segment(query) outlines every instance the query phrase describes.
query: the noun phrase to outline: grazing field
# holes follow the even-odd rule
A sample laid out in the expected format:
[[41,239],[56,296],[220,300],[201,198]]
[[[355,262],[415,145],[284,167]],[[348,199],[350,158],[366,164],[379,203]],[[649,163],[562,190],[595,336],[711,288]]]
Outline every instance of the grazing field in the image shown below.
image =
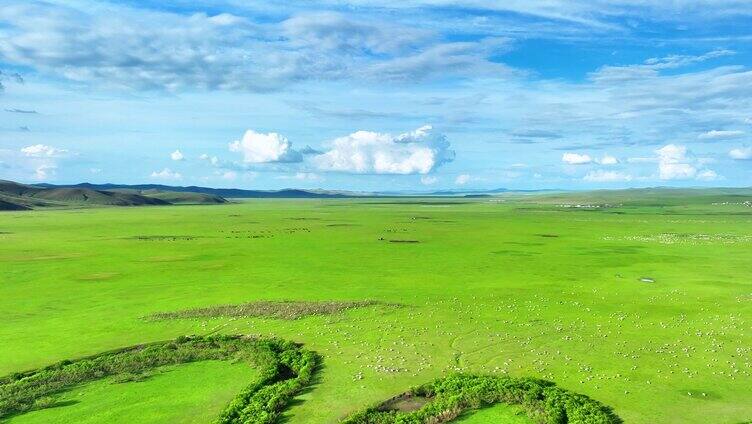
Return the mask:
[[517,407],[501,404],[491,407],[482,409],[474,414],[470,414],[461,417],[456,420],[457,423],[468,424],[497,424],[501,423],[508,424],[531,424],[534,422],[525,416],[524,412]]
[[[608,405],[627,423],[740,423],[752,419],[752,210],[742,199],[721,193],[708,198],[684,194],[662,204],[660,195],[624,193],[616,195],[416,199],[257,200],[214,206],[178,206],[4,212],[0,214],[0,377],[123,347],[189,335],[247,334],[295,341],[320,355],[323,363],[312,384],[283,412],[288,423],[335,423],[417,386],[458,372],[544,379]],[[91,381],[54,399],[54,407],[11,417],[11,423],[94,422],[92,418],[118,407],[119,414],[106,422],[197,422],[211,419],[260,371],[241,363],[208,361],[168,367],[139,382]],[[153,399],[164,392],[166,405],[182,408],[195,394],[179,386],[200,384],[205,411],[160,418],[164,408],[137,402],[138,392]],[[515,406],[495,406],[474,414],[463,414],[456,422],[528,422]]]
[[159,374],[137,383],[121,383],[110,380],[96,382],[61,395],[57,401],[60,406],[34,411],[11,418],[8,422],[14,424],[48,424],[52,422],[61,422],[95,424],[107,422],[134,422],[154,424],[171,423],[188,423],[203,424],[211,422],[243,387],[255,377],[253,369],[244,364],[237,363],[233,364],[222,361],[207,361],[161,369]]

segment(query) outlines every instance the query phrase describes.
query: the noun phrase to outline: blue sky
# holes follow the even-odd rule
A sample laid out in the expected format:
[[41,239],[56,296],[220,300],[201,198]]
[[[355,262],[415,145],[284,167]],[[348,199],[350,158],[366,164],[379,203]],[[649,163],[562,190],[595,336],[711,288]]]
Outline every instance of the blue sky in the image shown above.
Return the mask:
[[648,186],[750,186],[752,171],[752,2],[736,0],[605,0],[485,1],[402,0],[398,1],[323,0],[280,2],[244,1],[5,1],[0,3],[0,178],[29,182],[73,183],[78,182],[155,183],[272,189],[288,187],[366,190],[609,188]]

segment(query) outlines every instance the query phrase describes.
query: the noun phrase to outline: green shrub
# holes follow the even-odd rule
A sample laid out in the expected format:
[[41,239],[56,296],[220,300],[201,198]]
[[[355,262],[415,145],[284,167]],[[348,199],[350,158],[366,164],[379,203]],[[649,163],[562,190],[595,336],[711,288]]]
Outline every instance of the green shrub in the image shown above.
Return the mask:
[[315,353],[304,350],[294,343],[275,339],[259,339],[237,336],[182,336],[175,340],[130,347],[75,360],[67,360],[41,369],[0,378],[0,419],[32,410],[48,407],[54,404],[53,395],[68,390],[77,385],[112,376],[114,382],[137,381],[146,377],[158,367],[207,360],[230,360],[241,357],[252,362],[260,371],[260,377],[245,388],[234,398],[217,419],[217,423],[230,424],[269,423],[274,422],[295,395],[309,384],[318,365],[319,359]]
[[532,420],[542,424],[618,424],[623,421],[608,407],[584,395],[574,393],[556,386],[552,382],[531,378],[515,378],[503,376],[463,374],[456,374],[410,389],[408,395],[430,398],[431,400],[418,410],[409,412],[384,411],[384,403],[352,415],[343,421],[343,424],[422,424],[448,422],[466,411],[489,406],[497,403],[516,404],[522,406]]
[[34,402],[33,407],[36,410],[49,408],[54,406],[56,402],[55,398],[50,396],[47,396],[36,399]]

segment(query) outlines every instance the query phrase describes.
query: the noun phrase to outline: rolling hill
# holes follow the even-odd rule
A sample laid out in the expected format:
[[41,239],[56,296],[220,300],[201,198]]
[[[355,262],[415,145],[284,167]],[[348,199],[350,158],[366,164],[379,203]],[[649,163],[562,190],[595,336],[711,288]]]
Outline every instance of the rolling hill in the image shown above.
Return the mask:
[[137,194],[123,193],[75,188],[54,188],[52,189],[43,189],[33,194],[32,197],[68,204],[84,204],[86,203],[100,205],[127,206],[156,205],[165,205],[170,203],[161,199],[149,197]]
[[29,185],[8,181],[0,181],[0,210],[24,210],[47,207],[94,206],[153,206],[179,204],[218,204],[227,202],[222,196],[199,193],[163,191],[152,189],[144,191],[134,190],[102,190],[89,187],[61,187],[46,185]]
[[113,190],[113,192],[138,194],[144,196],[165,201],[171,204],[218,204],[227,203],[227,200],[219,195],[193,192],[160,191],[155,189],[145,190],[118,189]]
[[14,203],[0,199],[0,210],[29,210],[30,208],[24,205]]

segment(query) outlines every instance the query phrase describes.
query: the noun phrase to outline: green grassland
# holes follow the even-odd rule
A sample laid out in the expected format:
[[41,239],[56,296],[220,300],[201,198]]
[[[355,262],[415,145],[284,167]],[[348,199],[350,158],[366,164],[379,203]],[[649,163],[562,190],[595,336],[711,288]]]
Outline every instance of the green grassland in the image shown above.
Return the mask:
[[95,424],[109,422],[135,422],[148,424],[177,423],[205,424],[211,422],[243,387],[255,377],[254,369],[245,364],[220,361],[205,361],[161,369],[158,374],[139,382],[121,383],[110,380],[99,381],[65,393],[56,400],[63,406],[33,411],[11,418],[8,422],[14,424],[45,424],[56,422]]
[[491,407],[482,409],[474,413],[458,418],[455,422],[465,424],[496,424],[500,423],[509,424],[532,424],[533,422],[525,416],[523,411],[514,406],[501,404]]
[[[249,334],[279,337],[301,343],[324,358],[316,383],[297,398],[284,415],[288,423],[331,423],[430,380],[460,371],[546,379],[607,404],[627,423],[739,423],[752,418],[752,212],[743,193],[720,193],[704,199],[690,194],[661,203],[660,196],[596,195],[513,196],[472,199],[390,199],[256,200],[216,206],[174,206],[2,212],[0,216],[0,376],[129,345],[173,338],[186,334]],[[212,417],[242,384],[242,375],[213,362],[180,366],[141,382],[114,384],[98,381],[62,395],[61,406],[14,417],[11,422],[94,422],[92,417],[108,417],[105,422],[189,422]],[[373,305],[290,320],[264,317],[206,317],[151,320],[151,314],[256,301],[379,301]],[[207,411],[166,418],[164,407],[198,403]],[[504,406],[461,417],[469,422],[499,422],[479,414],[511,414]],[[165,406],[143,406],[138,395]],[[201,385],[200,391],[185,390],[185,385]],[[117,417],[106,415],[117,407]]]

